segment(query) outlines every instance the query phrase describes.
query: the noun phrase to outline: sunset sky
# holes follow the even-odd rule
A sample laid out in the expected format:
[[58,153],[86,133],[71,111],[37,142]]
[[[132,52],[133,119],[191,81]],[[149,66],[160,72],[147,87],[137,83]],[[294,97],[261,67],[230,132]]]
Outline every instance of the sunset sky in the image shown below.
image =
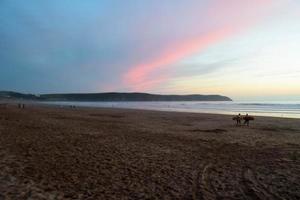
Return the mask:
[[165,94],[219,94],[228,96],[236,100],[300,100],[300,0],[153,0],[54,0],[44,1],[30,0],[22,1],[0,0],[0,90],[10,90],[33,93],[70,92],[105,92],[109,91],[128,92],[145,92]]

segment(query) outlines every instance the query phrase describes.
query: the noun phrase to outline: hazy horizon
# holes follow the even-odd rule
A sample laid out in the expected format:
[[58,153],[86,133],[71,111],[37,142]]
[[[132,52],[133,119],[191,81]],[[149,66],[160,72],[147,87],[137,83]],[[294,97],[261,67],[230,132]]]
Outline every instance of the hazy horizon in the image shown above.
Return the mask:
[[300,2],[296,0],[176,0],[159,1],[155,0],[140,1],[136,0],[122,1],[118,0],[86,1],[60,1],[56,0],[39,2],[31,0],[25,1],[16,1],[2,0],[0,6],[0,89],[34,94],[49,93],[71,93],[84,92],[88,93],[109,92],[142,92],[160,94],[215,94],[227,96],[235,100],[252,100],[269,101],[274,100],[293,101],[300,100],[300,22]]

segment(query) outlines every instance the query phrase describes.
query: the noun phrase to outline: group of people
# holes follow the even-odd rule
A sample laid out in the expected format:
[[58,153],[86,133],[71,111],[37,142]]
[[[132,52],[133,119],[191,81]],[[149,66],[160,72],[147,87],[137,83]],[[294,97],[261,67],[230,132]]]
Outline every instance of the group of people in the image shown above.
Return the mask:
[[25,104],[20,104],[19,102],[18,107],[18,108],[23,109],[25,108]]
[[233,118],[236,120],[236,124],[237,126],[241,125],[241,121],[244,120],[244,125],[250,126],[249,125],[251,118],[247,113],[243,118],[242,115],[240,113],[235,117]]

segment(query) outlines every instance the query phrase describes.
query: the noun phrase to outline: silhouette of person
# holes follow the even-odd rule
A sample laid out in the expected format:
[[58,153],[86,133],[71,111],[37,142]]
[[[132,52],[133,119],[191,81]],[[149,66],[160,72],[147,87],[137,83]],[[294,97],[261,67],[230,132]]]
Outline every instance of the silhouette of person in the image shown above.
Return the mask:
[[236,117],[237,126],[240,125],[241,125],[241,114],[239,113]]
[[248,112],[244,118],[244,124],[248,126],[249,126],[249,121],[250,123]]

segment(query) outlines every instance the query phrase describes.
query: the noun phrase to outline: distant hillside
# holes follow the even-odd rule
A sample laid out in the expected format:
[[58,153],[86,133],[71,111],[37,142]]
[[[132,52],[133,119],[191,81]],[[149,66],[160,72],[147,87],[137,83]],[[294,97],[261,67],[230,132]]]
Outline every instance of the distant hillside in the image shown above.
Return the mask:
[[8,91],[0,91],[0,101],[1,99],[3,100],[7,99],[16,100],[38,100],[41,99],[37,96],[32,94],[24,94],[16,92]]
[[143,93],[84,93],[62,94],[45,94],[41,95],[25,94],[15,92],[7,91],[0,91],[0,99],[28,100],[52,101],[232,101],[231,99],[225,96],[215,95],[196,95],[198,94],[190,95],[162,95]]
[[142,93],[87,93],[85,94],[49,94],[41,95],[41,98],[52,101],[233,101],[229,98],[224,96],[216,95],[162,95]]

